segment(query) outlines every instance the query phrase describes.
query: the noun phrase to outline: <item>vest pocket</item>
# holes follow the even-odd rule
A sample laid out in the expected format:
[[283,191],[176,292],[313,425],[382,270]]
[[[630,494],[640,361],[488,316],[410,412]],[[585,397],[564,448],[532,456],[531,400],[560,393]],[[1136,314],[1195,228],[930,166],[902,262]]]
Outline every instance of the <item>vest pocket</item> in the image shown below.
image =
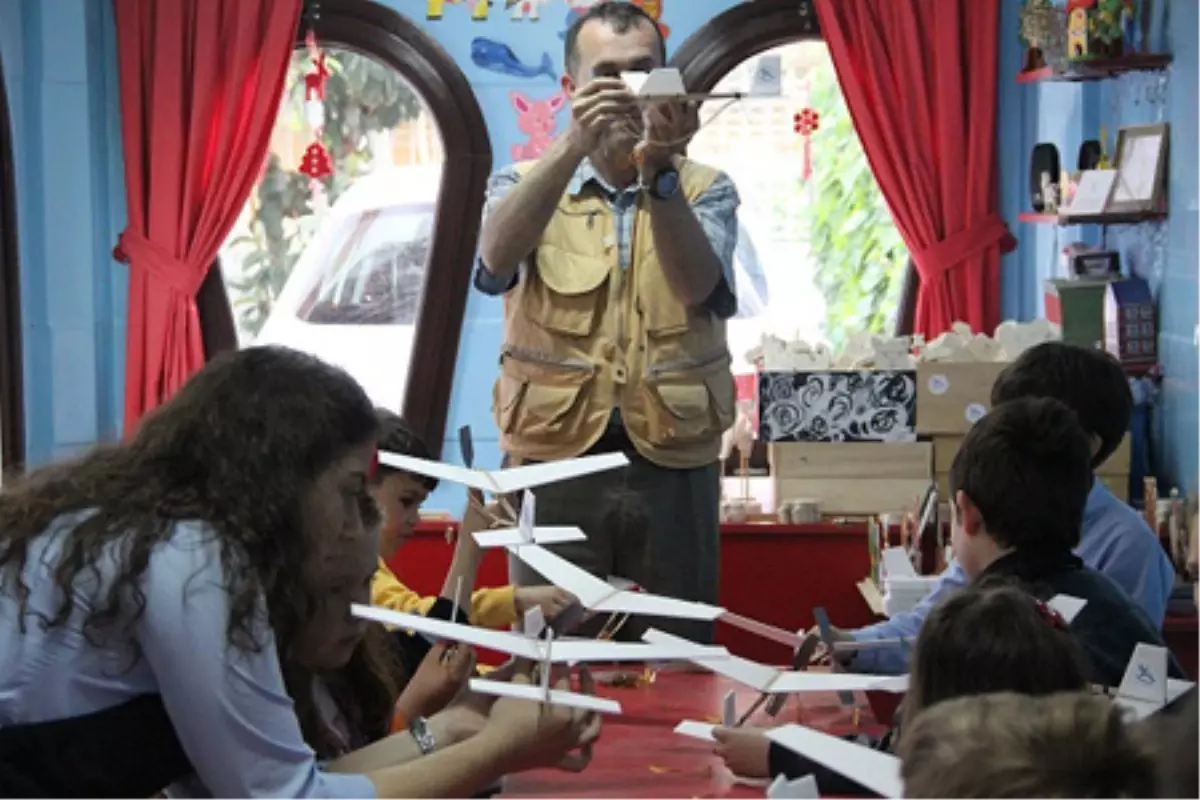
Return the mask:
[[581,395],[592,379],[592,368],[561,367],[528,361],[510,353],[504,357],[494,396],[498,427],[503,433],[530,444],[548,444],[559,443],[573,436],[581,421]]
[[590,336],[596,325],[601,288],[608,279],[611,266],[603,259],[572,253],[550,246],[542,246],[538,252],[536,271],[538,279],[532,282],[522,304],[529,319],[545,329],[576,337]]
[[733,422],[733,377],[726,372],[719,372],[690,382],[646,383],[644,391],[651,395],[647,408],[648,438],[653,444],[664,445],[688,443],[721,435]]

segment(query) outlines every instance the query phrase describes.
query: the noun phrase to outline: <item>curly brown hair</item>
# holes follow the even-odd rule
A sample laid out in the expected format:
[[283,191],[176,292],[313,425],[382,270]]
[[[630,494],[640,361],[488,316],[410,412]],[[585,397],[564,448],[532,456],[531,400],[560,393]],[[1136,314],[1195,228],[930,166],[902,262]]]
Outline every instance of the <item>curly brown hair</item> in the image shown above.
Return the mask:
[[[231,609],[226,631],[230,644],[245,649],[260,650],[259,597],[266,598],[267,621],[283,651],[320,597],[305,566],[315,547],[303,533],[300,505],[314,479],[336,461],[376,436],[375,410],[362,388],[344,371],[305,354],[279,347],[255,347],[220,356],[191,378],[172,399],[147,416],[126,442],[98,447],[80,458],[39,469],[0,493],[0,589],[18,597],[21,616],[36,615],[45,627],[64,625],[73,609],[72,587],[111,550],[118,563],[116,575],[102,596],[92,597],[82,630],[94,646],[112,637],[131,646],[134,663],[140,655],[130,633],[146,605],[139,583],[156,545],[170,538],[177,521],[198,520],[208,524],[218,541]],[[56,613],[44,616],[28,609],[29,588],[23,576],[29,545],[56,521],[77,512],[80,518],[67,533],[54,575],[64,594]],[[364,487],[363,514],[374,507]]]

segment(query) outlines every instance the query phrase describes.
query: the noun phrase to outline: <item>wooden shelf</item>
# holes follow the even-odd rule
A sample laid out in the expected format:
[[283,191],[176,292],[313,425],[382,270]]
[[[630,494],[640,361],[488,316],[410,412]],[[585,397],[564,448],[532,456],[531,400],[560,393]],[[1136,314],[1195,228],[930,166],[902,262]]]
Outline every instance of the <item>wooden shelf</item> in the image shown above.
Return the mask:
[[1047,66],[1039,69],[1019,72],[1016,79],[1018,83],[1051,82],[1074,82],[1103,80],[1118,75],[1130,72],[1147,71],[1155,71],[1164,69],[1172,62],[1172,56],[1168,54],[1133,54],[1113,59],[1095,59],[1083,61],[1070,62],[1060,67]]
[[1167,211],[1154,211],[1131,212],[1096,215],[1076,216],[1061,214],[1049,214],[1033,212],[1023,212],[1018,214],[1018,221],[1025,223],[1038,224],[1050,224],[1062,226],[1085,225],[1116,225],[1137,224],[1162,220],[1167,217]]

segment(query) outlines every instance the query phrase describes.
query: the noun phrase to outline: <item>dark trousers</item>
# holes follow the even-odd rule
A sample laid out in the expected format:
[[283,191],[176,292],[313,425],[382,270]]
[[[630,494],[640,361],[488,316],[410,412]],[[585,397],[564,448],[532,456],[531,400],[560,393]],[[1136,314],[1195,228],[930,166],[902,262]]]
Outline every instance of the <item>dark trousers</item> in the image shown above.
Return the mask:
[[[629,579],[651,593],[717,605],[719,584],[719,526],[720,478],[718,462],[692,469],[669,469],[654,464],[636,452],[622,429],[612,428],[588,454],[624,451],[631,462],[628,467],[535,488],[537,525],[577,525],[589,537],[585,540],[547,547],[562,557],[604,580],[612,576]],[[630,619],[622,628],[618,639],[635,640],[650,626],[703,643],[712,643],[713,626],[710,622],[644,617]],[[509,555],[509,579],[518,586],[546,585],[545,579],[514,556]],[[578,635],[594,635],[608,618],[606,614],[577,631]]]

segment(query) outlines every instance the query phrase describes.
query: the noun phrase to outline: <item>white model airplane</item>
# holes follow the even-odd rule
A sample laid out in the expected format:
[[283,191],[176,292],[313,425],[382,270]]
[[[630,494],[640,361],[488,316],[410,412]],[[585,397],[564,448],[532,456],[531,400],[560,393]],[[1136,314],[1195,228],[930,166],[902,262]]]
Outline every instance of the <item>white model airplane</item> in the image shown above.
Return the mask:
[[1168,654],[1166,648],[1140,642],[1136,647],[1120,685],[1111,699],[1130,712],[1135,719],[1142,719],[1153,714],[1195,686],[1193,682],[1167,678]]
[[[531,609],[525,616],[525,633],[489,630],[419,615],[407,614],[376,606],[355,604],[350,608],[355,616],[417,633],[429,638],[453,641],[497,651],[542,664],[544,680],[549,681],[550,665],[590,662],[649,661],[685,660],[702,662],[709,658],[718,660],[730,657],[725,647],[697,645],[691,642],[660,644],[624,643],[582,639],[555,639],[552,630],[548,630],[540,608]],[[618,714],[621,706],[613,701],[550,689],[548,682],[542,686],[540,695],[533,695],[539,688],[477,679],[472,681],[472,689],[479,692],[534,699],[550,704],[567,705]],[[545,630],[547,638],[537,638]]]
[[570,526],[535,526],[536,501],[534,494],[526,488],[523,494],[516,528],[500,528],[475,532],[474,539],[479,546],[484,549],[532,544],[553,544],[587,539],[581,528]]
[[[784,670],[732,655],[725,659],[696,661],[700,665],[718,674],[753,688],[764,694],[784,694],[817,691],[883,691],[902,693],[907,690],[907,680],[900,686],[896,676],[814,672],[799,670]],[[678,644],[694,644],[685,639],[651,628],[643,636],[644,641],[659,645]]]
[[504,469],[490,470],[476,469],[381,451],[378,458],[383,465],[395,469],[449,481],[494,494],[501,495],[613,469],[628,465],[628,458],[622,453],[611,453],[553,462]]
[[887,798],[899,798],[904,795],[899,760],[896,756],[795,724],[791,724],[765,731],[765,737],[778,744],[855,781],[873,792]]
[[710,621],[715,620],[725,612],[719,607],[620,588],[594,576],[537,544],[509,545],[510,552],[553,584],[572,593],[588,611],[633,614]]

